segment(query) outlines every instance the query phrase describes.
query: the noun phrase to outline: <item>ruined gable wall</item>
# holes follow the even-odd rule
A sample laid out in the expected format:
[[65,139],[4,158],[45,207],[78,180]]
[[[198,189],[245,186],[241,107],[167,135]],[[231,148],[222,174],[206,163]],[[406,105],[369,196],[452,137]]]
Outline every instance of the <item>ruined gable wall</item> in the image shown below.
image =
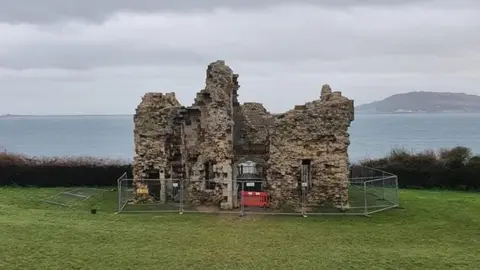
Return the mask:
[[302,160],[311,159],[312,181],[308,193],[308,201],[312,203],[330,203],[336,206],[348,206],[348,154],[347,150],[349,143],[348,127],[353,119],[353,112],[354,108],[353,101],[342,96],[340,92],[332,92],[329,86],[325,85],[322,89],[321,98],[275,117],[275,122],[272,128],[270,138],[270,146],[269,167],[267,173],[267,180],[272,198],[272,207],[278,207],[283,204],[299,205],[301,192],[298,186]]
[[168,174],[170,149],[171,142],[173,131],[172,114],[180,105],[176,98],[174,93],[169,93],[165,94],[159,93],[147,93],[142,97],[142,101],[138,106],[134,118],[134,133],[135,155],[133,165],[133,177],[137,185],[143,185],[137,180],[148,178],[148,174],[150,170],[156,170],[164,174]]

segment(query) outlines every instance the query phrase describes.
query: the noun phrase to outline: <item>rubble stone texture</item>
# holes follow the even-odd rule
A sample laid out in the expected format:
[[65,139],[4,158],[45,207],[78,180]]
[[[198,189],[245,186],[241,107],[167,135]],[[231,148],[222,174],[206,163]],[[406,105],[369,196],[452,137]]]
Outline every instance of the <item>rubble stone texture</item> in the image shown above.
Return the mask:
[[[143,97],[134,117],[135,128],[134,132],[135,150],[135,154],[133,168],[133,175],[135,182],[135,187],[140,189],[146,187],[147,182],[142,180],[151,178],[151,174],[159,173],[157,177],[165,178],[169,178],[171,173],[169,157],[173,132],[173,124],[171,116],[180,105],[176,98],[174,93],[169,93],[165,94],[159,93],[148,93]],[[139,196],[146,200],[150,199],[147,193]]]
[[348,207],[348,153],[349,139],[348,128],[354,117],[354,102],[342,96],[340,92],[332,92],[329,85],[324,85],[321,92],[320,100],[313,101],[275,117],[275,121],[270,136],[269,167],[267,181],[271,190],[271,198],[273,207],[278,207],[284,204],[295,204],[300,200],[301,192],[301,169],[302,161],[310,161],[311,173],[311,179],[308,188],[307,202],[321,204],[330,203],[337,207],[344,208]]
[[269,112],[264,107],[261,103],[248,102],[236,108],[235,115],[235,126],[234,143],[236,160],[249,159],[256,158],[264,161],[268,161],[269,141],[269,134],[273,119]]
[[[342,96],[340,92],[333,92],[328,85],[324,85],[319,99],[301,106],[282,114],[272,115],[259,103],[250,102],[241,104],[237,100],[239,86],[238,77],[223,61],[217,61],[208,65],[206,72],[205,88],[198,92],[193,105],[183,108],[176,99],[174,94],[148,93],[143,97],[134,117],[135,125],[135,138],[134,183],[137,188],[145,188],[149,184],[142,179],[159,177],[164,201],[166,197],[166,179],[185,179],[185,203],[191,205],[212,205],[227,209],[238,208],[236,174],[236,164],[250,160],[261,164],[266,172],[265,187],[270,195],[273,208],[279,208],[285,205],[299,205],[301,196],[302,164],[307,161],[311,164],[307,198],[310,203],[330,203],[340,207],[348,207],[348,157],[347,150],[349,143],[348,127],[353,119],[353,101]],[[137,200],[153,200],[148,195],[138,193]]]
[[[212,63],[207,67],[205,88],[198,93],[194,103],[190,108],[186,126],[187,134],[185,138],[187,146],[188,166],[190,170],[189,176],[191,180],[186,195],[187,202],[198,204],[212,203],[217,204],[224,203],[226,208],[233,208],[232,193],[233,192],[232,171],[234,154],[233,153],[233,131],[234,127],[233,112],[233,107],[236,102],[236,93],[239,87],[236,74],[222,61],[217,61]],[[208,179],[206,170],[212,169],[212,178]],[[208,186],[207,180],[213,182],[213,188]]]

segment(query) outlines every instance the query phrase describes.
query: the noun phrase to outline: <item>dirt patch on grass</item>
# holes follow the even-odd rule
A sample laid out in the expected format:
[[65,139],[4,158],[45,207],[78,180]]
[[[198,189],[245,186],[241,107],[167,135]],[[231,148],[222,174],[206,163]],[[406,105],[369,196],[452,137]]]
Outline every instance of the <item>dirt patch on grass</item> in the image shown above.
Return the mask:
[[195,207],[195,210],[201,212],[220,212],[220,211],[219,207],[212,205],[200,205]]

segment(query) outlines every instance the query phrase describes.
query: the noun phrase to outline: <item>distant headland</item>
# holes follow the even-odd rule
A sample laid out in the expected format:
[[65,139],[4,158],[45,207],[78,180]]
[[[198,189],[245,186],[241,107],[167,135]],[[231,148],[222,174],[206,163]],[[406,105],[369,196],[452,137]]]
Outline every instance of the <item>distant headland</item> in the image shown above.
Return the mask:
[[412,92],[397,94],[393,95],[382,100],[360,105],[355,107],[355,111],[359,113],[480,113],[480,96],[466,94],[464,93],[452,93],[432,92],[418,91],[416,92]]
[[34,115],[24,115],[8,114],[0,114],[0,118],[5,118],[20,117],[29,117]]

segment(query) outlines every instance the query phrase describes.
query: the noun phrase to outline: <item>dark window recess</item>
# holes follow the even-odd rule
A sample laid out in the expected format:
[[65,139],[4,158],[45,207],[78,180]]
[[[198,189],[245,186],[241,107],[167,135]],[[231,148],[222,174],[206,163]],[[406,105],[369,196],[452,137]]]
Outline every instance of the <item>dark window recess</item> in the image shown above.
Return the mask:
[[205,186],[206,189],[209,190],[214,190],[216,186],[216,183],[215,182],[211,180],[207,180]]
[[297,187],[298,191],[301,191],[302,183],[302,179],[301,170],[298,170],[295,175],[295,176],[297,180]]
[[206,180],[213,179],[215,178],[215,174],[213,170],[213,166],[214,164],[210,162],[206,162],[204,165],[204,171],[205,175],[204,176]]
[[301,184],[306,183],[307,187],[311,187],[312,183],[312,175],[311,160],[309,159],[304,159],[303,161],[302,159],[301,170]]
[[209,178],[210,167],[208,161],[207,163],[204,163],[204,179],[206,180],[210,179]]
[[148,171],[147,174],[148,175],[147,179],[158,179],[160,178],[160,174],[159,170],[152,169]]
[[215,177],[215,172],[214,174],[213,167],[214,163],[210,162],[208,162],[204,164],[204,166],[205,172],[204,170],[205,176],[205,189],[211,190],[215,189],[216,185],[217,184],[213,181]]
[[151,196],[156,200],[160,200],[161,186],[161,184],[157,181],[153,181],[153,182],[148,184],[149,194]]

